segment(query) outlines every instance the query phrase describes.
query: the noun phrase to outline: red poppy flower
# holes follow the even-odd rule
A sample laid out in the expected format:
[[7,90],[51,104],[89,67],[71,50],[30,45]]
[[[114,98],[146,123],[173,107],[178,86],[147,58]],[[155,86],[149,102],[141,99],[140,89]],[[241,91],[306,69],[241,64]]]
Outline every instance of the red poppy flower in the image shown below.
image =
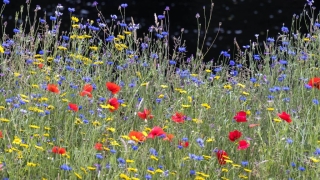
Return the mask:
[[48,84],[47,87],[48,92],[49,91],[57,94],[60,93],[60,92],[57,85],[53,84]]
[[226,161],[224,161],[228,159],[228,155],[225,151],[221,150],[218,150],[216,153],[217,158],[220,165],[222,165],[226,164]]
[[103,150],[103,144],[101,143],[96,143],[94,147],[96,150],[101,151]]
[[147,119],[151,119],[154,117],[151,113],[150,110],[146,109],[145,108],[143,112],[138,112],[137,114],[140,118],[144,120]]
[[316,87],[314,88],[320,89],[320,78],[318,77],[313,77],[315,78],[311,78],[308,83],[308,85],[312,86],[310,87]]
[[144,133],[136,131],[132,131],[129,133],[129,137],[132,141],[133,140],[137,142],[142,142],[147,138],[142,134]]
[[238,122],[247,122],[246,116],[246,112],[242,111],[241,111],[237,113],[235,117],[234,115],[234,118],[232,119],[234,119]]
[[93,89],[92,85],[88,84],[86,84],[83,89],[81,93],[80,91],[80,96],[87,96],[91,98],[92,98],[92,93],[91,93]]
[[54,146],[52,149],[52,153],[57,154],[65,154],[66,152],[65,148],[57,147],[59,146]]
[[80,109],[79,108],[76,104],[70,103],[69,104],[69,109],[75,112],[76,112]]
[[279,117],[289,123],[293,122],[292,121],[290,117],[290,115],[285,112],[280,113],[282,114],[278,114],[278,118]]
[[240,131],[236,130],[235,131],[229,132],[229,140],[233,142],[238,139],[242,136],[242,133]]
[[39,65],[38,63],[38,68],[41,69],[42,69],[44,65],[45,64],[41,63]]
[[89,96],[87,97],[92,98],[92,96],[91,92],[86,91],[82,91],[81,93],[80,91],[80,96]]
[[118,98],[112,98],[108,100],[108,104],[114,108],[110,108],[109,111],[112,112],[116,111],[119,107],[120,105],[117,99]]
[[161,127],[155,126],[155,128],[154,126],[148,135],[147,138],[152,138],[152,139],[156,137],[157,136],[165,135],[165,133]]
[[174,137],[174,135],[172,134],[166,134],[166,137],[162,140],[165,140],[172,141],[172,140]]
[[238,150],[243,150],[247,149],[250,145],[247,141],[243,140],[240,140],[238,146]]
[[93,89],[92,85],[88,84],[86,84],[83,89],[83,91],[86,91],[91,93]]
[[184,114],[176,112],[174,115],[173,114],[171,118],[174,122],[179,123],[184,123],[184,121],[186,117]]
[[185,148],[187,148],[189,146],[189,142],[187,141],[181,142],[180,140],[179,145]]
[[121,89],[121,87],[116,84],[111,82],[107,82],[106,85],[107,89],[110,91],[111,91],[112,94],[117,94]]
[[0,131],[0,139],[3,138],[3,134],[1,130]]

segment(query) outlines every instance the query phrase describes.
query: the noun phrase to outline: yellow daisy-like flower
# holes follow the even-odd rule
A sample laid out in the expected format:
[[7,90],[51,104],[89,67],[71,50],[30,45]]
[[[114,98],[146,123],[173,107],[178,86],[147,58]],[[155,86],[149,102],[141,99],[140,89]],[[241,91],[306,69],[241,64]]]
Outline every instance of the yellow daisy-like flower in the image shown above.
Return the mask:
[[0,53],[4,54],[2,53],[4,53],[4,49],[1,45],[0,48]]
[[71,19],[71,21],[76,23],[80,21],[79,20],[77,17],[72,16]]

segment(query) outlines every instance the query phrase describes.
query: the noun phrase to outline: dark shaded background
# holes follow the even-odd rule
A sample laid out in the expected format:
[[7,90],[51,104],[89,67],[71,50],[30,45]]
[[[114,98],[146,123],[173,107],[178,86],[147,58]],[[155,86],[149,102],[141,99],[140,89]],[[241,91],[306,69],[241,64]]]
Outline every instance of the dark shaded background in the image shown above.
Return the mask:
[[[250,40],[255,40],[255,34],[259,34],[259,40],[265,40],[267,30],[269,30],[269,37],[277,37],[283,24],[290,28],[292,20],[293,14],[300,14],[303,10],[306,0],[214,0],[213,17],[211,23],[211,27],[209,30],[207,45],[211,43],[217,30],[219,22],[223,22],[221,32],[211,51],[206,58],[206,60],[217,58],[222,50],[227,50],[233,47],[233,39],[236,38],[240,46],[248,45]],[[197,36],[197,25],[195,16],[197,12],[201,15],[200,20],[203,25],[203,6],[205,6],[208,15],[211,3],[210,0],[196,0],[192,1],[180,0],[137,0],[131,1],[125,0],[121,1],[115,0],[106,0],[104,1],[98,0],[98,7],[106,18],[110,20],[110,15],[115,14],[120,17],[118,9],[119,5],[127,2],[126,17],[133,17],[136,23],[140,23],[139,35],[147,31],[150,26],[154,24],[154,13],[162,14],[166,6],[170,6],[170,30],[171,36],[179,36],[181,28],[185,28],[184,35],[184,39],[187,40],[187,46],[188,56],[195,53]],[[47,22],[49,22],[49,16],[54,15],[54,11],[58,3],[64,6],[64,10],[62,30],[69,30],[69,13],[67,8],[71,7],[76,9],[75,15],[80,18],[97,19],[97,10],[92,5],[93,1],[83,0],[68,0],[59,2],[55,0],[32,0],[31,9],[34,10],[36,5],[40,5],[42,9],[38,14],[42,17],[45,10],[47,13]],[[4,18],[8,21],[7,33],[11,33],[14,26],[14,17],[15,11],[19,11],[20,5],[25,4],[25,0],[11,0],[11,2],[6,8],[3,14]],[[317,2],[313,5],[317,7]],[[318,14],[319,10],[314,10]],[[129,23],[130,19],[125,21]]]

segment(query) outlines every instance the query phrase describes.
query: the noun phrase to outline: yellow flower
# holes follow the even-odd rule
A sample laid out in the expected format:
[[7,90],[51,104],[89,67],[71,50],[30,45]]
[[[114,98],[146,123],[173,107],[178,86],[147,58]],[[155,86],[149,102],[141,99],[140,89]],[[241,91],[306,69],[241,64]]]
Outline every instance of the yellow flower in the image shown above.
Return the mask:
[[75,172],[74,171],[74,175],[79,179],[82,179],[81,175]]
[[29,163],[28,161],[27,166],[32,167],[36,167],[37,165],[37,164],[30,162]]
[[165,95],[161,94],[157,97],[159,98],[163,98],[164,96]]
[[0,53],[4,54],[2,53],[4,53],[4,49],[1,45],[0,48]]
[[39,129],[41,127],[34,125],[29,125],[29,127],[35,129]]
[[148,173],[154,175],[156,173],[154,171],[148,170],[147,171]]
[[244,172],[245,171],[249,173],[253,171],[252,170],[244,168]]
[[134,160],[127,159],[126,162],[129,163],[134,163]]
[[248,179],[248,177],[242,174],[241,175],[240,173],[239,178]]
[[240,83],[236,84],[242,88],[246,88],[244,87],[246,86]]
[[166,89],[164,88],[168,88],[168,86],[166,85],[160,85],[160,87]]
[[211,72],[213,72],[209,69],[204,70],[209,73]]
[[15,77],[19,77],[21,74],[16,72],[14,74]]
[[13,142],[11,143],[15,144],[19,144],[17,145],[21,144],[22,140],[16,136],[15,135]]
[[127,168],[128,171],[137,172],[139,170],[136,168],[129,168],[131,167]]
[[158,173],[164,173],[164,171],[160,169],[156,169],[155,172]]
[[130,178],[126,175],[122,173],[121,175],[120,173],[120,177],[121,179],[130,180]]
[[117,38],[124,40],[125,38],[125,36],[121,35],[117,35]]
[[193,77],[197,77],[199,75],[197,74],[189,74]]
[[131,32],[129,31],[123,31],[123,33],[127,35],[131,35]]
[[201,106],[207,108],[205,109],[210,109],[212,107],[208,104],[206,103],[202,103],[204,104],[201,104]]
[[213,78],[219,80],[220,78],[220,76],[216,76]]
[[56,47],[60,50],[67,50],[67,48],[62,46],[61,46]]
[[96,167],[93,167],[89,166],[86,168],[89,170],[93,170],[91,171],[96,170]]
[[204,180],[206,179],[200,176],[196,176],[194,180]]
[[3,122],[9,122],[11,120],[4,118],[0,118],[0,121]]
[[7,109],[3,106],[0,106],[0,110],[2,110]]
[[251,95],[247,92],[243,91],[242,94],[245,95]]
[[141,86],[146,86],[150,83],[148,82],[146,83],[142,83]]
[[207,142],[213,142],[215,140],[212,138],[210,138],[205,141]]
[[158,161],[158,158],[156,156],[152,155],[151,154],[150,159],[157,161]]
[[190,108],[192,106],[190,105],[186,105],[182,104],[181,106],[184,108]]
[[268,111],[274,111],[274,108],[267,108]]
[[94,46],[90,46],[89,49],[95,51],[97,51],[98,47]]
[[225,168],[222,168],[222,172],[228,172],[229,170]]
[[238,164],[232,164],[233,167],[238,168],[242,166]]
[[79,20],[77,17],[72,16],[71,19],[71,21],[76,23],[80,21]]
[[228,89],[228,90],[232,89],[232,86],[229,84],[223,86],[224,89]]
[[39,150],[44,151],[44,148],[40,146],[35,145],[34,147]]
[[313,162],[316,163],[320,162],[320,160],[314,157],[310,157],[309,159]]
[[106,128],[106,130],[111,132],[115,132],[115,128],[109,127],[111,128]]

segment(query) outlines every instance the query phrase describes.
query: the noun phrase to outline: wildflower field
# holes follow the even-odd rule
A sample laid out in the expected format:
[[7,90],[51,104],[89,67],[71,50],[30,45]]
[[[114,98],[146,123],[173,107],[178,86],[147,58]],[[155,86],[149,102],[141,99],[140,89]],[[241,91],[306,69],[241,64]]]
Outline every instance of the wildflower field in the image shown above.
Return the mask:
[[[63,9],[62,5],[57,5],[55,16],[37,17],[37,12],[41,11],[41,6],[34,6],[28,0],[13,22],[4,22],[1,36],[0,57],[1,61],[0,108],[0,178],[5,179],[123,179],[127,180],[150,179],[210,180],[215,179],[267,179],[271,180],[290,179],[320,179],[320,133],[319,115],[320,77],[318,63],[320,48],[320,24],[316,21],[319,17],[312,6],[312,1],[308,0],[301,14],[294,16],[291,26],[283,26],[277,37],[257,37],[248,45],[240,45],[236,42],[233,51],[223,51],[219,57],[221,65],[214,61],[203,62],[209,49],[202,45],[207,36],[199,34],[198,49],[189,49],[184,45],[183,30],[180,37],[171,38],[169,31],[169,7],[164,7],[164,12],[155,16],[155,22],[142,37],[138,37],[139,23],[124,21],[126,14],[130,14],[130,4],[120,4],[119,15],[112,15],[107,18],[98,10],[97,20],[84,20],[74,16],[74,8]],[[195,15],[199,30],[208,31],[214,7],[211,3],[209,16],[199,14]],[[59,30],[62,13],[70,13],[70,32]],[[3,0],[1,13],[6,12],[5,7],[11,1]],[[15,23],[16,29],[6,29],[6,23]],[[299,31],[302,26],[309,30],[305,34]],[[26,16],[30,11],[35,11],[35,17]],[[187,57],[186,52],[194,52],[193,56]],[[15,34],[11,37],[5,33],[11,31]],[[109,18],[111,23],[105,22]]]

